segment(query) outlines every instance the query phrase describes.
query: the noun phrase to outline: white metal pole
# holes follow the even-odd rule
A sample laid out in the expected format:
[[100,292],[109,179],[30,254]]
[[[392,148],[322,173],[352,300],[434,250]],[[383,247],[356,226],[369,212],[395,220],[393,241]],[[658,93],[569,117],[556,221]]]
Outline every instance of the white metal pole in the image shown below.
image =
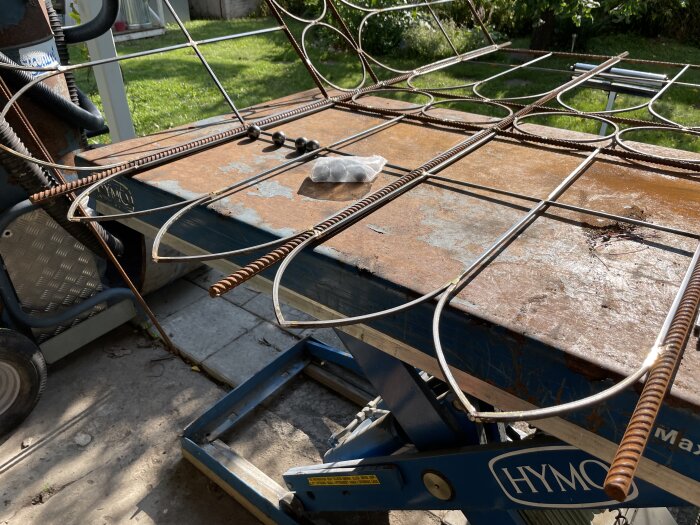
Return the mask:
[[[98,88],[102,101],[106,120],[110,130],[110,135],[112,142],[116,142],[135,137],[135,131],[128,104],[122,75],[118,63],[110,63],[93,67]],[[117,56],[116,49],[111,29],[99,37],[87,42],[88,49],[91,60],[98,60]],[[82,22],[92,19],[98,13],[102,3],[101,0],[78,0]]]

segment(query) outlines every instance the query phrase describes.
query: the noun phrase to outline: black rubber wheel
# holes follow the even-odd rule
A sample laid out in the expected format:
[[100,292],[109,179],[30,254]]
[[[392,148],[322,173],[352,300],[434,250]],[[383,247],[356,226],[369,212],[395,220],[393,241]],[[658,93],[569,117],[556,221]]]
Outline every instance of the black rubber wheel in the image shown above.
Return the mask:
[[47,376],[46,364],[43,355],[35,343],[27,337],[15,331],[0,327],[0,437],[4,436],[18,426],[29,414],[37,403],[45,388]]

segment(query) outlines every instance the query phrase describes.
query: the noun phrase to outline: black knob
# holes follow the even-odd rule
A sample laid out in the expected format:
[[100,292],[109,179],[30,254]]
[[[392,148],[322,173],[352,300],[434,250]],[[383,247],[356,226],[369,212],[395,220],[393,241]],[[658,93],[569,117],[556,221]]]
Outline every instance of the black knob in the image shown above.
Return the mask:
[[248,127],[247,131],[247,135],[249,139],[254,140],[258,139],[261,133],[261,128],[256,125],[252,125]]
[[272,138],[273,143],[277,146],[280,147],[284,145],[286,140],[286,136],[284,132],[280,131],[277,131],[273,133]]
[[307,142],[306,146],[306,150],[310,152],[311,151],[318,150],[320,147],[320,143],[316,140],[311,140]]
[[308,141],[305,137],[300,137],[295,140],[295,146],[297,150],[297,151],[302,152],[306,149]]

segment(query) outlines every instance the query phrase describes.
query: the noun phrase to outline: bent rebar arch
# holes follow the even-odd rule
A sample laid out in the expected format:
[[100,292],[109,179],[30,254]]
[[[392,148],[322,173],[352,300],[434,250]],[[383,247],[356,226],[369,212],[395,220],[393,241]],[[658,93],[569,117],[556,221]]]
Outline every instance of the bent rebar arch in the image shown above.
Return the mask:
[[[344,0],[324,0],[319,14],[309,18],[293,13],[278,0],[266,0],[278,26],[250,32],[196,41],[178,18],[169,1],[164,2],[185,37],[186,43],[78,65],[38,68],[0,63],[0,68],[42,72],[15,94],[0,112],[4,117],[16,102],[35,85],[62,72],[191,47],[233,114],[231,128],[168,150],[126,162],[87,167],[60,165],[9,150],[5,151],[48,168],[76,172],[90,172],[89,176],[32,196],[35,201],[55,197],[82,188],[89,187],[71,206],[70,219],[87,222],[133,217],[170,209],[177,209],[157,235],[153,257],[160,261],[207,260],[241,254],[260,248],[280,246],[211,288],[212,295],[220,295],[279,261],[283,261],[273,282],[273,301],[279,321],[284,326],[341,326],[389,315],[440,296],[433,321],[433,334],[438,360],[447,382],[475,420],[511,420],[550,417],[597,403],[636,382],[665,356],[664,340],[677,319],[681,304],[693,303],[695,312],[700,298],[691,295],[690,274],[698,259],[698,251],[654,346],[641,367],[617,385],[592,397],[554,407],[514,413],[478,412],[471,406],[455,381],[443,351],[439,332],[441,315],[457,292],[490,262],[491,258],[530,226],[547,208],[560,208],[698,239],[698,233],[557,202],[558,197],[600,156],[607,155],[698,172],[700,158],[689,154],[670,155],[644,150],[629,137],[649,131],[692,139],[700,136],[699,125],[686,126],[663,114],[655,106],[674,85],[700,89],[700,85],[681,81],[681,76],[698,65],[634,60],[622,55],[616,57],[512,50],[516,53],[528,53],[536,57],[484,78],[448,86],[419,86],[415,84],[432,74],[499,51],[508,44],[495,44],[470,0],[466,0],[475,25],[483,31],[486,45],[473,51],[460,52],[437,15],[439,6],[457,0],[432,0],[381,8],[369,8]],[[302,249],[321,243],[420,184],[441,181],[516,197],[535,203],[533,207],[462,273],[437,289],[404,305],[356,317],[292,323],[283,318],[279,301],[279,291],[284,272]],[[157,250],[163,238],[178,220],[197,206],[205,206],[322,154],[347,155],[341,148],[348,141],[368,137],[398,123],[416,125],[441,125],[472,134],[418,168],[394,166],[404,173],[399,179],[342,210],[312,228],[269,243],[202,256],[162,257]],[[90,196],[119,176],[132,176],[144,170],[243,136],[254,125],[264,134],[271,126],[335,108],[366,112],[384,117],[384,122],[201,197],[172,205],[88,218],[79,208]],[[198,47],[221,41],[270,33],[282,30],[325,99],[254,121],[245,119]],[[498,137],[514,138],[531,143],[556,146],[591,153],[545,200],[439,176],[441,170]],[[446,58],[410,69],[391,66],[383,57],[371,55],[363,44],[375,18],[400,15],[408,10],[425,10],[453,53]],[[584,87],[595,77],[617,82],[634,82],[636,77],[609,68],[624,59],[631,64],[651,64],[681,68],[646,101],[629,107],[596,111],[581,111],[562,97],[576,88]],[[309,36],[314,28],[329,30],[361,63],[360,81],[350,88],[332,82],[310,56]],[[569,75],[573,78],[542,93],[491,98],[483,94],[489,83],[537,68]],[[527,123],[544,116],[589,119],[610,127],[612,131],[600,137],[562,140],[528,128]],[[440,117],[435,110],[460,100],[506,110],[506,116],[467,123]],[[541,66],[552,57],[586,58],[601,63],[588,71],[565,71]],[[371,98],[406,93],[423,96],[426,101],[397,110],[377,107]],[[361,13],[354,33],[339,11],[339,7]],[[620,113],[646,109],[652,120],[622,118]],[[303,26],[298,37],[287,22]],[[397,75],[382,81],[378,73]],[[465,95],[455,95],[455,90],[471,90]]]

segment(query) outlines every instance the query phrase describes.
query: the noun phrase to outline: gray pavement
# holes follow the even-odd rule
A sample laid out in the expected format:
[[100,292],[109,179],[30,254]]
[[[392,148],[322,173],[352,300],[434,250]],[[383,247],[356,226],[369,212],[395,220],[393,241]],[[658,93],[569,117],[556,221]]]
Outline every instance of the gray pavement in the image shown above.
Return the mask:
[[[204,270],[191,274],[146,298],[186,359],[178,359],[131,325],[123,326],[50,367],[47,391],[34,411],[21,427],[0,444],[0,525],[50,524],[239,524],[258,523],[251,515],[180,456],[179,437],[184,427],[223,396],[227,388],[239,385],[304,336],[311,334],[330,345],[343,346],[332,330],[285,331],[274,323],[270,297],[244,286],[221,299],[213,300],[207,294],[208,285],[221,276],[217,272]],[[237,436],[231,446],[280,482],[280,475],[287,467],[321,462],[327,437],[347,424],[358,408],[306,378],[271,406]],[[416,525],[465,522],[455,513],[393,512],[322,517],[318,523]],[[285,315],[298,319],[306,315],[285,306]]]
[[[281,352],[290,347],[302,337],[312,336],[323,342],[342,349],[342,343],[331,329],[309,330],[285,330],[276,325],[272,302],[270,297],[244,285],[218,299],[211,299],[208,294],[209,286],[224,276],[215,270],[202,269],[173,284],[172,289],[157,292],[149,303],[169,335],[187,359],[202,367],[214,378],[233,387],[237,386],[268,364]],[[285,305],[282,310],[289,320],[310,319],[307,314]]]
[[0,447],[0,525],[141,524],[256,524],[255,519],[181,457],[178,437],[186,425],[219,399],[226,391],[127,324],[64,359],[50,369],[47,390],[33,413]]

